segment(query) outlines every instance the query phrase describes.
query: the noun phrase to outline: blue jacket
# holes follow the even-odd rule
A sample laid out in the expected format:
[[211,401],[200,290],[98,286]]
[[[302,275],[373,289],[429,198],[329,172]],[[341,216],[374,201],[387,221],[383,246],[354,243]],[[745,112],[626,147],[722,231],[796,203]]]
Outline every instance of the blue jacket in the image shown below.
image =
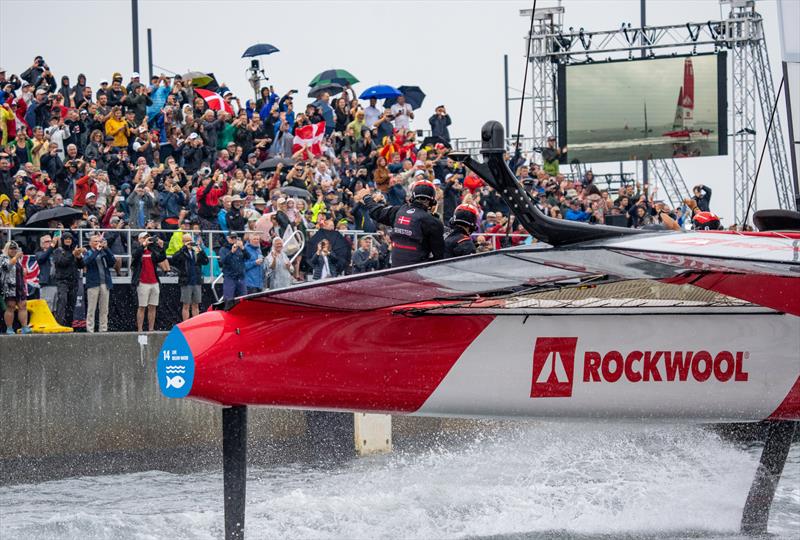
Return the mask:
[[[85,287],[88,288],[98,287],[101,283],[101,279],[110,290],[113,286],[112,279],[111,270],[114,266],[115,262],[115,257],[111,250],[107,248],[103,250],[93,250],[89,249],[86,253],[83,259],[86,272],[86,280]],[[100,277],[98,266],[95,261],[99,257],[105,258],[106,268],[105,275]]]
[[229,229],[227,223],[227,211],[223,208],[218,211],[217,220],[221,231],[227,233]]
[[248,243],[245,245],[245,249],[250,256],[245,262],[245,283],[246,287],[252,287],[262,289],[264,288],[264,273],[262,267],[256,261],[263,258],[263,256],[259,247],[255,247]]
[[167,98],[171,91],[171,87],[159,84],[156,86],[151,86],[151,93],[150,95],[152,103],[147,108],[147,115],[149,120],[152,120],[155,116],[159,114],[166,103]]
[[591,216],[590,212],[578,211],[568,208],[564,214],[564,219],[574,221],[579,221],[583,222],[588,221]]
[[219,253],[219,259],[223,274],[225,279],[243,280],[245,276],[245,261],[250,258],[249,252],[245,249],[240,249],[234,252],[231,249],[229,245],[222,248]]
[[41,286],[49,286],[55,284],[55,279],[54,272],[51,271],[54,261],[53,252],[55,248],[51,247],[45,250],[36,251],[35,256],[40,269],[39,282]]

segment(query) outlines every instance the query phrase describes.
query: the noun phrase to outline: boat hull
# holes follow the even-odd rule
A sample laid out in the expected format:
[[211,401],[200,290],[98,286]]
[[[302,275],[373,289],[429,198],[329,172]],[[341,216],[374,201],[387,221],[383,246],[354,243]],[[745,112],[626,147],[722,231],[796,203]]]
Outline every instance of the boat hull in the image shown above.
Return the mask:
[[[190,359],[193,377],[182,390],[187,397],[225,405],[246,405],[442,416],[631,419],[700,422],[758,421],[766,419],[800,419],[800,317],[767,311],[711,315],[678,311],[631,315],[463,314],[409,316],[407,311],[392,309],[352,312],[325,310],[273,303],[243,301],[230,311],[212,311],[176,326],[164,347],[158,369],[161,386],[169,356]],[[190,354],[182,354],[177,337],[184,340]]]

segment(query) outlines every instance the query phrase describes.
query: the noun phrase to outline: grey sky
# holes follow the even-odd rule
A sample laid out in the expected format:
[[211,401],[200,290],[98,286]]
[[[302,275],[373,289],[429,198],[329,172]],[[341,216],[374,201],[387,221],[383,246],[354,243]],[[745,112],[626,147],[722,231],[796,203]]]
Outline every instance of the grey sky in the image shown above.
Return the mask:
[[[435,106],[444,102],[453,119],[452,135],[477,138],[483,121],[504,118],[502,54],[509,54],[511,87],[522,88],[524,38],[529,22],[518,15],[520,9],[531,8],[532,1],[351,1],[347,2],[297,1],[288,2],[240,1],[140,0],[141,72],[147,71],[146,28],[153,28],[155,64],[178,72],[194,68],[211,71],[241,95],[250,95],[244,72],[247,62],[239,57],[249,44],[269,41],[282,51],[265,58],[264,65],[279,93],[296,87],[304,96],[311,78],[321,70],[334,67],[348,69],[365,83],[419,84],[429,95],[414,124],[424,128]],[[36,54],[42,54],[57,75],[68,74],[73,82],[78,72],[85,72],[91,85],[119,70],[127,81],[132,70],[130,4],[128,0],[0,0],[0,66],[15,74],[27,68]],[[621,22],[639,23],[639,0],[564,0],[566,28],[618,29]],[[681,161],[680,166],[689,185],[704,182],[716,189],[712,206],[730,222],[732,215],[731,163],[730,156]],[[688,20],[703,22],[721,17],[720,5],[716,0],[648,0],[647,17],[650,24],[682,23]],[[757,8],[764,15],[776,85],[779,80],[780,56],[775,1],[761,0]],[[760,181],[759,201],[763,207],[774,203],[774,184],[767,166]],[[527,103],[522,132],[530,134],[530,108]],[[514,102],[510,120],[516,125],[518,102]],[[539,7],[555,5],[555,1],[539,0]],[[608,165],[604,168],[619,171],[618,166]]]
[[[626,123],[633,127],[642,127],[644,123],[644,104],[647,104],[649,126],[672,125],[675,113],[679,89],[683,83],[685,58],[667,58],[644,61],[602,63],[568,66],[567,71],[567,104],[568,130],[605,129],[621,129]],[[694,122],[717,123],[717,58],[713,56],[696,56],[691,59],[694,73]]]

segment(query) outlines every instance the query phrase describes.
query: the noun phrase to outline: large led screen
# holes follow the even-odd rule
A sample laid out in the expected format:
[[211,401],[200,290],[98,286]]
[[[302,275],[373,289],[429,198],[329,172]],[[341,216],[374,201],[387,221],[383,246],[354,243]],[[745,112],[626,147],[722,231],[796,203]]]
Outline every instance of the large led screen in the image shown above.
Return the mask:
[[560,161],[588,163],[667,158],[697,157],[727,154],[726,56],[723,52],[716,54],[682,56],[562,65],[559,70],[559,146],[567,150]]

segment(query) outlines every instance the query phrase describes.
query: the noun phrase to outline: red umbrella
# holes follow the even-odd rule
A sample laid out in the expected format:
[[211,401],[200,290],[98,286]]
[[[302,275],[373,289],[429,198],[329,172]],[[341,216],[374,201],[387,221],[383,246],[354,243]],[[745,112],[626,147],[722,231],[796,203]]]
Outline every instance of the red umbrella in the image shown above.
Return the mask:
[[195,87],[194,92],[205,100],[210,110],[218,111],[223,110],[232,115],[235,114],[230,104],[225,101],[219,94],[206,90]]

